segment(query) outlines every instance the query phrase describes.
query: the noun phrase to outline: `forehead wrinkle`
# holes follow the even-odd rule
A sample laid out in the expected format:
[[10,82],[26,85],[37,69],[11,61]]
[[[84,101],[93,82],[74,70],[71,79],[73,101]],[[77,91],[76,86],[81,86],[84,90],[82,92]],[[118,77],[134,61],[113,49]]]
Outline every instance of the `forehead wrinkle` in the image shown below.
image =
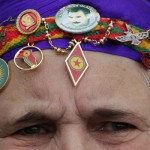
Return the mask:
[[145,85],[149,88],[150,88],[150,71],[145,69],[141,74],[142,78],[144,78],[144,80],[143,80]]
[[48,71],[47,73],[44,69],[40,68],[37,68],[37,70],[33,70],[33,72],[28,72],[28,73],[23,75],[22,80],[19,81],[18,84],[23,85],[24,85],[22,91],[23,89],[26,94],[29,94],[35,98],[42,99],[48,99],[50,97],[50,93],[49,88],[50,78],[47,77]]
[[[87,82],[86,83],[83,88],[83,86],[82,85],[82,89],[78,91],[76,95],[80,97],[76,99],[84,98],[88,99],[88,100],[97,98],[98,94],[101,98],[108,98],[113,97],[113,96],[118,90],[122,85],[123,87],[124,81],[119,77],[121,76],[114,76],[110,75],[104,78],[104,76],[98,75],[92,75],[93,78],[90,77],[90,81],[89,81],[86,79]],[[82,95],[80,95],[80,91],[82,90]]]
[[[100,101],[105,100],[109,101],[110,104],[110,99],[115,96],[115,95],[120,87],[121,86],[125,83],[123,82],[125,81],[121,80],[120,76],[115,76],[109,75],[109,77],[104,79],[100,80],[100,77],[102,75],[92,75],[93,78],[94,76],[93,80],[98,79],[99,79],[97,82],[92,81],[92,79],[91,77],[89,82],[87,79],[87,76],[85,80],[87,81],[85,85],[81,87],[83,89],[76,90],[75,95],[76,105],[78,109],[78,111],[81,117],[85,112],[85,116],[87,111],[88,114],[88,110],[90,112],[92,107],[92,109],[96,108],[94,103],[97,103],[98,99]],[[112,79],[110,82],[108,79],[108,78]],[[98,101],[98,105],[96,106],[100,106]],[[86,106],[88,104],[91,106]],[[101,102],[102,104],[103,107],[103,102]],[[82,90],[82,94],[81,92]]]
[[[15,75],[21,79],[17,84],[21,86],[22,85],[24,85],[22,91],[21,95],[26,96],[24,95],[28,96],[28,99],[30,99],[32,95],[31,103],[32,102],[33,104],[36,99],[38,102],[42,102],[43,100],[48,102],[46,107],[48,107],[44,109],[46,110],[50,109],[50,105],[54,106],[53,107],[53,109],[57,107],[58,111],[62,110],[63,111],[65,110],[64,101],[61,99],[66,99],[67,98],[69,94],[68,90],[71,91],[72,88],[68,87],[68,85],[66,84],[60,84],[59,81],[65,82],[66,79],[68,81],[66,82],[72,85],[69,81],[68,76],[64,63],[61,62],[63,61],[64,62],[65,55],[63,59],[62,55],[59,59],[61,60],[61,61],[57,61],[55,57],[52,57],[56,54],[53,52],[53,53],[49,55],[49,52],[45,51],[44,52],[44,53],[48,53],[47,57],[41,65],[40,67],[35,70],[27,72],[19,71],[14,67],[14,72],[15,74],[13,78],[15,79]],[[62,72],[60,74],[60,71],[64,71]],[[72,91],[70,94],[71,95],[72,95]],[[61,89],[65,89],[65,91],[63,90]],[[57,65],[54,67],[52,66]]]
[[[14,106],[11,106],[11,107],[7,105],[9,107],[5,108],[6,111],[6,109],[8,110],[5,114],[1,115],[1,118],[4,117],[4,120],[0,120],[5,124],[8,124],[9,125],[17,119],[15,118],[19,118],[25,114],[29,113],[30,112],[38,112],[42,114],[44,114],[50,118],[53,118],[53,120],[57,120],[57,119],[62,117],[64,114],[64,109],[62,104],[61,106],[61,104],[57,102],[56,103],[52,102],[54,103],[49,103],[49,101],[40,101],[36,99],[30,99],[28,103],[27,101],[25,104],[21,102],[21,104],[20,104],[18,109],[14,108]],[[21,99],[24,101],[26,100]]]
[[[116,65],[113,65],[112,64],[113,63],[102,65],[96,64],[93,66],[92,66],[91,70],[92,74],[91,75],[89,71],[88,73],[87,71],[87,76],[84,77],[86,81],[82,87],[81,88],[88,91],[88,92],[83,93],[86,95],[90,93],[92,95],[93,95],[92,97],[97,94],[101,93],[101,97],[103,94],[103,96],[112,97],[114,94],[115,91],[116,93],[118,89],[125,84],[125,75],[127,71],[127,69],[125,67],[121,70],[117,69],[119,68],[121,69],[119,65],[114,62],[112,62]],[[111,64],[113,66],[111,68]],[[103,64],[103,62],[101,63]],[[89,76],[88,74],[89,73]]]
[[[16,83],[17,83],[16,87],[20,87],[19,91],[15,89],[17,88],[13,88],[12,94],[8,97],[12,97],[11,99],[13,98],[15,102],[19,102],[17,104],[22,106],[21,101],[25,101],[28,109],[33,110],[41,108],[40,111],[48,111],[52,109],[54,110],[58,110],[58,113],[64,110],[63,106],[59,100],[59,96],[57,96],[56,92],[54,93],[53,91],[49,90],[49,86],[48,86],[50,78],[48,77],[46,78],[47,73],[48,75],[48,68],[46,71],[45,69],[41,67],[42,68],[37,68],[37,70],[35,70],[28,72],[18,71],[14,71],[12,82],[13,80],[13,84]],[[16,80],[17,80],[16,76],[21,79],[18,83]],[[25,106],[25,104],[23,108],[27,107]],[[20,93],[22,94],[19,94]]]
[[[104,68],[96,66],[100,69],[95,69],[95,72],[94,72],[87,77],[87,76],[84,77],[86,82],[82,86],[78,92],[77,90],[77,98],[75,98],[80,100],[80,102],[77,102],[78,108],[80,108],[79,112],[80,112],[81,115],[83,112],[87,112],[87,110],[92,109],[93,109],[99,106],[102,107],[108,106],[109,103],[110,109],[114,104],[114,108],[116,106],[118,109],[118,105],[122,110],[123,107],[130,108],[133,104],[133,109],[138,112],[138,104],[136,107],[132,101],[137,101],[141,106],[143,103],[143,99],[148,104],[148,94],[144,93],[147,88],[146,88],[142,82],[144,81],[142,76],[140,75],[142,74],[144,69],[143,66],[139,67],[140,65],[135,63],[135,65],[129,65],[129,67],[128,67],[125,62],[125,65],[119,66],[120,64],[114,68],[112,68],[108,69],[108,67],[104,67]],[[146,109],[148,111],[147,107],[149,105],[144,105],[142,110]],[[117,104],[115,99],[120,99]],[[144,113],[140,113],[144,116],[146,114]],[[80,92],[80,91],[82,90],[82,96]],[[122,102],[121,104],[121,100],[123,100]],[[93,104],[96,103],[97,105]],[[107,79],[109,78],[110,80]],[[81,108],[82,105],[82,110]]]

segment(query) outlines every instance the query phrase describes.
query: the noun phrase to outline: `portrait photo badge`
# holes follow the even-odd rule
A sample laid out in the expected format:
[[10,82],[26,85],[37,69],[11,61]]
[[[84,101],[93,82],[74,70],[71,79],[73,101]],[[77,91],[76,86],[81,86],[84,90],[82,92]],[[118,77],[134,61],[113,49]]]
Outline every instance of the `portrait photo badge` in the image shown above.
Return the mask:
[[97,11],[97,10],[90,6],[81,4],[73,4],[66,6],[62,8],[56,13],[55,20],[58,27],[65,31],[70,33],[77,34],[84,33],[89,31],[95,27],[97,26],[98,22],[100,19],[100,15]]
[[26,10],[19,14],[19,15],[16,21],[16,26],[20,33],[29,35],[30,34],[34,33],[39,27],[41,23],[41,17],[39,13],[37,11],[32,9],[27,9],[29,10]]

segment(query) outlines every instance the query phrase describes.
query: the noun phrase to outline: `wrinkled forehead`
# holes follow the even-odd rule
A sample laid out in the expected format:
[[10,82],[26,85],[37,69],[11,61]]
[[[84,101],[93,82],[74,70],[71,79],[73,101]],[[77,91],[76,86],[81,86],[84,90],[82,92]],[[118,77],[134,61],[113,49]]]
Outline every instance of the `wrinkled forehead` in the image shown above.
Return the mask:
[[[15,66],[12,61],[10,62],[13,74],[12,75],[10,83],[4,92],[0,96],[6,99],[15,99],[18,95],[22,97],[28,96],[29,97],[38,95],[42,99],[49,99],[49,97],[55,96],[59,99],[58,97],[66,97],[62,100],[68,99],[71,94],[73,100],[77,99],[80,103],[82,99],[96,99],[97,102],[99,98],[106,99],[127,99],[131,101],[134,99],[143,99],[143,97],[148,97],[148,93],[149,87],[146,83],[148,79],[144,79],[143,74],[147,72],[142,65],[127,58],[106,54],[93,52],[86,52],[88,61],[90,65],[90,67],[81,82],[77,87],[73,87],[66,70],[65,65],[65,56],[57,56],[51,51],[44,51],[44,62],[37,70],[24,72],[25,71],[18,70]],[[103,101],[104,103],[109,101]],[[15,87],[19,87],[19,89]]]
[[5,90],[0,94],[0,106],[2,113],[3,111],[8,118],[19,117],[24,115],[29,112],[39,112],[47,115],[51,118],[56,119],[63,118],[61,119],[71,118],[71,120],[79,116],[85,118],[87,118],[94,114],[97,110],[100,110],[100,116],[104,115],[105,118],[114,111],[122,111],[128,113],[132,112],[138,116],[142,116],[141,118],[146,118],[147,114],[149,114],[150,105],[149,96],[150,98],[149,89],[149,79],[145,70],[142,65],[134,61],[129,59],[111,55],[107,54],[90,52],[84,52],[90,64],[90,66],[87,72],[78,85],[75,88],[70,81],[70,78],[68,74],[64,65],[65,56],[58,56],[52,51],[44,51],[45,58],[44,61],[38,69],[33,71],[24,72],[16,68],[12,60],[9,64],[13,73],[9,84]]
[[11,60],[10,64],[13,72],[10,83],[4,92],[0,95],[0,99],[12,99],[16,100],[16,98],[21,97],[21,99],[34,97],[38,96],[42,100],[52,100],[56,101],[61,100],[68,103],[67,99],[70,99],[70,103],[75,103],[72,101],[77,100],[77,103],[82,103],[85,105],[87,101],[93,104],[99,103],[102,105],[109,105],[113,104],[120,105],[127,105],[131,103],[134,105],[136,101],[141,106],[145,98],[148,103],[149,91],[149,86],[147,83],[148,77],[145,69],[140,64],[129,59],[111,55],[107,54],[99,53],[87,52],[85,53],[90,64],[90,68],[88,70],[86,74],[81,80],[77,87],[73,87],[72,83],[70,82],[70,78],[68,74],[64,65],[65,56],[58,56],[56,57],[54,53],[49,51],[45,51],[44,54],[46,53],[44,63],[37,70],[29,72],[23,72],[17,69]]

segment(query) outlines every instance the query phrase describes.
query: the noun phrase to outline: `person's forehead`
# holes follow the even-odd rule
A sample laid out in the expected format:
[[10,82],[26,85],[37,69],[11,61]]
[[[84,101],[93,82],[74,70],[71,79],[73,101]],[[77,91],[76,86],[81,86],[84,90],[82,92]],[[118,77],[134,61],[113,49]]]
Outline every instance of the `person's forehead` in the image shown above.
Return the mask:
[[[28,103],[28,104],[36,102],[35,98],[36,96],[37,102],[56,103],[55,107],[60,107],[60,105],[65,105],[66,108],[68,104],[69,105],[76,104],[81,111],[84,109],[89,111],[98,106],[101,107],[107,107],[111,106],[116,107],[120,106],[120,108],[125,107],[127,108],[133,106],[133,110],[135,105],[144,105],[143,108],[149,106],[146,104],[150,103],[148,100],[149,94],[149,88],[146,84],[142,75],[142,70],[144,73],[144,69],[141,69],[139,64],[133,61],[128,59],[101,53],[86,52],[87,58],[90,64],[90,67],[78,86],[74,88],[71,83],[64,64],[65,57],[61,56],[54,57],[55,53],[47,51],[45,61],[39,69],[32,72],[23,72],[15,68],[13,63],[11,61],[12,71],[13,71],[12,78],[9,85],[5,91],[0,95],[0,99],[4,99],[0,102],[7,101],[20,103]],[[34,97],[34,102],[31,101]],[[145,104],[142,102],[145,101]]]
[[[147,72],[146,71],[140,64],[129,59],[111,55],[100,53],[86,52],[86,55],[90,66],[80,83],[77,87],[73,88],[71,81],[70,83],[70,78],[68,74],[64,64],[65,56],[57,56],[57,59],[53,52],[46,51],[43,53],[46,53],[45,57],[45,61],[39,69],[32,71],[25,72],[17,69],[14,64],[12,60],[11,64],[13,73],[12,76],[12,81],[10,81],[10,87],[15,87],[15,85],[25,85],[21,88],[27,88],[28,86],[29,90],[33,90],[37,89],[38,91],[38,86],[44,90],[47,88],[42,88],[44,87],[39,84],[44,84],[50,88],[52,85],[56,84],[56,88],[52,88],[58,90],[58,88],[62,88],[64,85],[68,86],[68,89],[72,88],[72,91],[81,92],[87,91],[85,90],[93,89],[94,92],[99,91],[104,91],[105,88],[108,96],[108,92],[112,92],[118,90],[126,90],[130,90],[135,88],[144,89],[144,90],[149,88],[145,85],[146,82],[143,76],[143,74]],[[124,88],[128,86],[129,86],[130,84],[130,88]],[[5,89],[7,90],[3,92],[8,92],[6,91],[10,89]],[[121,86],[125,86],[122,89]],[[93,92],[89,92],[89,94],[91,93]],[[16,89],[18,88],[13,88]]]

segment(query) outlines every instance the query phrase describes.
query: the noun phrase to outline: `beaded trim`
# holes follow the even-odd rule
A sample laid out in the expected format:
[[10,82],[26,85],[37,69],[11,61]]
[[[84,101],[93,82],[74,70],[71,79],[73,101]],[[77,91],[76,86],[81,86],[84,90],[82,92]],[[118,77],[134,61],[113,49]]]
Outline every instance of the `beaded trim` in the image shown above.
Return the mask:
[[[53,17],[48,17],[50,18],[45,18],[45,19],[49,26],[49,34],[51,35],[51,39],[64,38],[73,38],[76,40],[86,42],[90,42],[94,40],[104,39],[106,32],[111,20],[113,21],[113,26],[114,26],[110,33],[107,37],[108,39],[113,40],[118,42],[115,37],[121,36],[125,35],[123,34],[127,31],[126,24],[128,23],[120,20],[107,18],[101,18],[101,19],[98,23],[98,24],[94,29],[89,32],[83,34],[79,34],[73,35],[69,33],[65,32],[58,28],[58,27],[55,22],[55,18]],[[0,57],[9,51],[18,47],[27,45],[28,42],[29,44],[29,37],[28,35],[24,35],[19,32],[16,27],[16,24],[8,24],[10,25],[0,27]],[[131,45],[131,43],[130,42],[126,43],[121,43],[143,54],[148,53],[150,53],[150,40],[146,39],[143,39],[140,45]],[[31,35],[30,36],[30,37],[34,43],[40,41],[48,39],[45,35],[45,29],[44,24],[41,24],[41,25],[37,31]],[[144,31],[146,31],[138,27],[130,25],[134,33],[139,33]],[[91,40],[86,40],[89,39]]]

